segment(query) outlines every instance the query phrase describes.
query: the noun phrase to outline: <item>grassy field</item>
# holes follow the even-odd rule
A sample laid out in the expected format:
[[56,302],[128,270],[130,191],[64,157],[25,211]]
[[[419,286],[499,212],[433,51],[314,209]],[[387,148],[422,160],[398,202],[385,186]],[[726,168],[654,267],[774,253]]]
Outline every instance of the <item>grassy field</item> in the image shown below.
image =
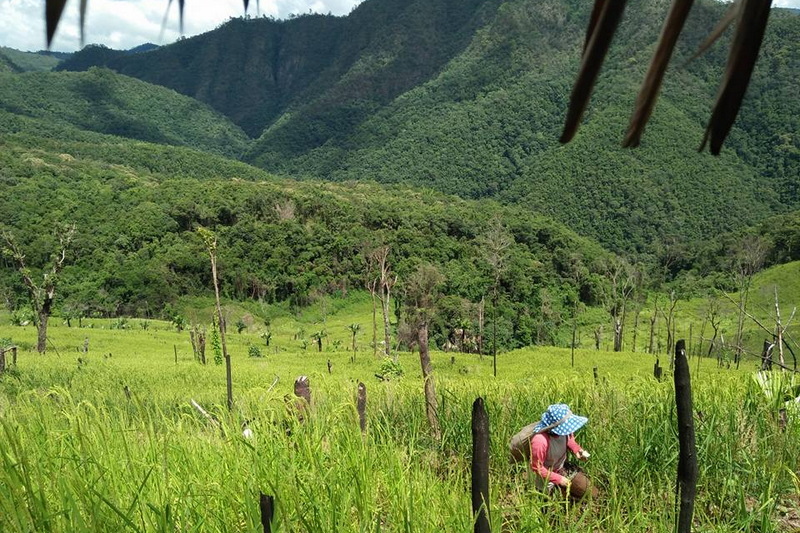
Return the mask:
[[[24,348],[17,367],[0,378],[0,531],[260,531],[258,492],[276,495],[276,531],[470,531],[470,404],[479,395],[486,399],[491,425],[491,498],[493,531],[672,531],[677,451],[673,391],[669,378],[659,383],[652,378],[653,355],[576,350],[574,368],[567,348],[524,349],[498,356],[498,378],[493,378],[488,356],[433,353],[443,432],[442,442],[431,441],[426,426],[418,357],[401,353],[405,376],[384,383],[373,377],[380,365],[367,347],[357,353],[354,364],[347,349],[332,350],[333,340],[347,341],[351,308],[325,319],[331,336],[324,352],[299,348],[290,334],[297,324],[275,325],[278,351],[263,349],[264,358],[247,357],[249,345],[262,343],[258,327],[229,335],[233,364],[235,409],[226,413],[224,366],[194,362],[186,331],[178,334],[168,323],[129,321],[129,329],[111,329],[115,321],[88,320],[82,328],[53,325],[52,347],[44,357]],[[784,432],[776,421],[778,401],[770,402],[750,378],[755,366],[748,362],[738,371],[718,369],[714,360],[691,360],[697,419],[700,477],[696,519],[697,531],[782,531],[796,527],[800,433],[794,417]],[[564,401],[591,420],[577,437],[593,455],[585,469],[603,491],[599,499],[575,506],[539,497],[520,470],[508,465],[506,447],[510,436],[556,401]],[[312,411],[308,422],[300,425],[285,404],[294,379],[301,374],[311,378]],[[34,327],[13,327],[0,316],[0,335],[28,349],[35,341]],[[368,386],[367,433],[360,435],[354,394],[359,380]],[[206,420],[189,404],[193,398],[218,419],[219,427]],[[253,439],[241,435],[245,420],[254,433]],[[358,343],[366,347],[368,332],[361,331]],[[88,337],[89,354],[78,353]]]

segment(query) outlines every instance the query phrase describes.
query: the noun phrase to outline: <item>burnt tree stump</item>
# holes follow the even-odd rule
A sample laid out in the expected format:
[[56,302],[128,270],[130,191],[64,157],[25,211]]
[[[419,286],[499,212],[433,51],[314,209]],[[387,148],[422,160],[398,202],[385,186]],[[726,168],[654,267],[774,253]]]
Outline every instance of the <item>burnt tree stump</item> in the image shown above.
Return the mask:
[[271,533],[272,530],[271,525],[274,514],[274,497],[260,492],[260,511],[261,523],[263,527],[264,533]]
[[677,491],[676,498],[680,503],[677,533],[691,533],[698,470],[692,402],[691,383],[688,362],[686,358],[685,341],[680,339],[676,344],[675,351],[674,382],[678,425],[679,453],[677,475]]
[[483,398],[479,397],[473,402],[472,417],[472,434],[473,448],[471,470],[472,474],[471,497],[475,533],[490,533],[489,512],[489,421]]

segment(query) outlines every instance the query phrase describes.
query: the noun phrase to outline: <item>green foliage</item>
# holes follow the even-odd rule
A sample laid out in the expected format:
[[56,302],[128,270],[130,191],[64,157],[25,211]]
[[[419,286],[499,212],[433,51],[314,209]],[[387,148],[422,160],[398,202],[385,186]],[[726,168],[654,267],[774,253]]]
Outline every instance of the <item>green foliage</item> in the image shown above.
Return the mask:
[[157,143],[185,146],[231,157],[238,157],[245,149],[246,137],[242,131],[222,116],[197,101],[177,94],[170,90],[120,75],[106,69],[93,69],[84,73],[48,73],[0,74],[0,109],[11,116],[3,121],[32,120],[50,130],[60,127],[68,130],[72,128]]
[[251,357],[259,358],[263,357],[262,353],[259,347],[254,344],[252,344],[248,346],[248,356]]
[[0,46],[0,72],[3,72],[3,65],[7,66],[7,71],[14,72],[29,72],[33,71],[38,72],[49,71],[56,67],[67,54],[52,53],[46,52],[25,52],[6,47]]
[[247,329],[247,325],[245,323],[242,319],[238,319],[235,325],[236,327],[237,333],[241,334],[243,331]]
[[391,358],[383,357],[379,366],[377,373],[385,379],[398,378],[402,377],[404,373],[402,366],[399,360],[395,361]]

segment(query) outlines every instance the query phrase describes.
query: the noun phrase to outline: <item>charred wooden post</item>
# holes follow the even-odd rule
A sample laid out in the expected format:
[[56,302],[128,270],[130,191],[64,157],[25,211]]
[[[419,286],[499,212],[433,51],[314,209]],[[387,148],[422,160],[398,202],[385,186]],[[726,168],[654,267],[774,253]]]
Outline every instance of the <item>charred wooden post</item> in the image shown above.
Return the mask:
[[472,478],[471,494],[475,533],[490,533],[489,514],[489,421],[483,398],[479,397],[473,402],[472,417],[472,439],[473,443],[471,472]]
[[599,383],[599,378],[598,367],[596,366],[593,367],[593,372],[594,380],[596,384]]
[[691,532],[698,468],[695,441],[694,421],[692,403],[691,380],[685,350],[685,340],[678,340],[675,349],[675,358],[674,377],[679,443],[679,454],[677,474],[677,488],[676,499],[680,502],[680,506],[677,533],[687,533]]
[[6,353],[5,349],[0,348],[0,374],[4,373],[6,369],[6,358],[5,353]]
[[311,393],[309,380],[307,376],[299,376],[294,383],[294,393],[296,397],[295,404],[295,408],[298,419],[301,423],[305,421],[306,415],[311,402]]
[[327,367],[329,374],[332,374],[332,363],[330,359],[328,359],[327,362]]
[[264,493],[260,493],[260,511],[261,523],[263,527],[264,533],[271,533],[272,529],[272,521],[274,514],[274,497],[270,495],[265,495]]
[[450,361],[451,366],[455,365],[455,356],[451,356]]
[[17,350],[18,350],[17,346],[13,346],[10,348],[12,355],[12,364],[16,369],[17,361]]
[[764,340],[764,343],[761,356],[762,363],[761,366],[761,370],[772,370],[772,357],[773,349],[775,345],[767,340]]
[[654,377],[659,381],[661,381],[662,373],[663,369],[660,366],[660,362],[658,358],[657,357],[655,364],[654,363],[653,373]]
[[357,392],[357,410],[359,418],[359,424],[361,432],[365,434],[366,428],[366,411],[367,393],[365,384],[363,382],[359,382]]

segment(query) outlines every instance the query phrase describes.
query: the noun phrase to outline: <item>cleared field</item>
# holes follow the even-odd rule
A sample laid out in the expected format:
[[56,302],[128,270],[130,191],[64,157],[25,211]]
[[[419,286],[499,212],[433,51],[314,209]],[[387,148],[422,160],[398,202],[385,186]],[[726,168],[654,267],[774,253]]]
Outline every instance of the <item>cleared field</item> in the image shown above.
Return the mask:
[[[437,444],[428,436],[418,358],[405,352],[399,357],[406,375],[383,383],[374,376],[380,366],[361,331],[358,338],[362,348],[353,364],[345,324],[354,320],[340,318],[327,325],[332,334],[325,351],[301,350],[289,335],[294,326],[276,327],[277,355],[255,332],[229,335],[233,364],[235,410],[226,413],[224,366],[194,362],[186,332],[176,333],[166,323],[151,321],[146,331],[133,319],[129,329],[109,329],[113,321],[85,321],[94,327],[52,327],[53,346],[44,357],[27,350],[20,351],[18,367],[0,378],[0,530],[9,531],[260,531],[258,492],[276,496],[276,531],[471,531],[469,479],[471,402],[479,395],[486,399],[491,425],[491,519],[493,531],[672,531],[677,449],[673,392],[667,361],[661,361],[667,379],[660,383],[652,378],[653,355],[576,350],[573,369],[568,348],[525,349],[498,356],[498,378],[492,377],[491,358],[460,354],[433,353],[443,437]],[[696,516],[696,531],[781,531],[796,528],[800,432],[794,417],[783,432],[777,420],[780,397],[770,402],[752,380],[753,363],[747,360],[740,371],[717,369],[715,361],[692,359],[700,475]],[[603,491],[599,499],[575,507],[538,496],[521,471],[508,465],[506,446],[511,435],[556,401],[564,401],[591,420],[577,438],[593,454],[585,469]],[[312,392],[311,417],[300,425],[285,404],[294,379],[302,374],[310,377]],[[0,324],[0,335],[27,348],[36,339],[33,327],[13,327]],[[362,436],[354,406],[357,382],[367,384],[367,432]],[[193,398],[216,417],[219,427],[205,419],[189,403]],[[250,344],[262,346],[263,358],[247,357]],[[245,420],[255,435],[248,439],[241,434]],[[77,352],[89,337],[89,354]],[[339,337],[343,348],[334,352],[331,344]]]

